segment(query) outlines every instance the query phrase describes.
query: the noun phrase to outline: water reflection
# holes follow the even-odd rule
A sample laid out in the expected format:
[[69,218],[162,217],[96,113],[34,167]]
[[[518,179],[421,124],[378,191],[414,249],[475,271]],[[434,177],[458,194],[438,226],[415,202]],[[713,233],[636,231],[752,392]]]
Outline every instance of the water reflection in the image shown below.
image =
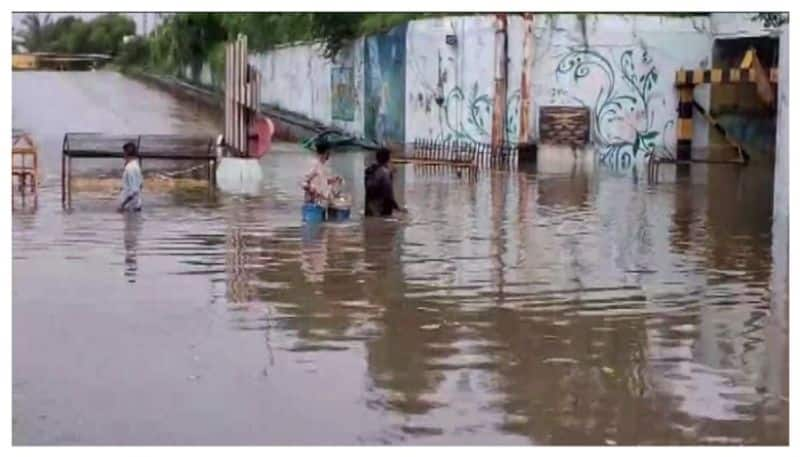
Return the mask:
[[142,230],[142,225],[141,214],[137,213],[123,214],[124,222],[124,242],[125,254],[124,258],[125,270],[124,275],[130,283],[136,282],[136,275],[138,267],[137,256],[138,241]]
[[[674,178],[652,187],[643,180],[544,150],[537,166],[459,178],[450,171],[399,166],[395,182],[398,199],[411,210],[407,219],[363,219],[363,155],[357,152],[334,156],[332,167],[353,187],[353,220],[343,224],[302,225],[297,182],[311,156],[293,145],[279,144],[262,162],[265,188],[255,197],[178,193],[150,199],[141,219],[124,220],[125,270],[133,285],[105,276],[109,256],[119,262],[118,232],[98,229],[120,222],[87,203],[70,214],[60,211],[58,188],[46,186],[37,216],[14,215],[14,382],[38,394],[15,398],[15,412],[44,410],[57,420],[39,434],[52,442],[69,433],[80,442],[101,442],[111,436],[132,442],[341,443],[534,443],[549,444],[786,443],[788,439],[788,306],[769,302],[772,287],[771,183],[767,169],[693,166],[689,174],[661,167]],[[91,427],[70,419],[77,410],[95,411],[92,400],[108,386],[134,400],[143,392],[161,401],[121,402],[125,433],[101,416]],[[141,344],[133,354],[117,346],[115,354],[81,345],[80,335],[121,338],[132,347],[142,339],[142,328],[158,345]],[[43,329],[55,334],[88,321],[81,334],[51,344]],[[154,367],[140,376],[129,376],[129,365],[146,360]],[[83,263],[65,279],[61,267],[66,257]],[[193,404],[225,411],[224,420],[200,412]],[[94,312],[110,293],[118,299],[104,314]],[[56,295],[45,295],[37,290],[44,274]],[[53,404],[51,392],[75,401]],[[51,361],[80,360],[75,369]],[[206,368],[201,379],[191,378],[200,365]]]
[[327,268],[328,234],[324,227],[320,224],[309,224],[302,227],[303,235],[303,244],[301,254],[301,268],[308,283],[319,283],[323,281],[324,277],[324,273]]

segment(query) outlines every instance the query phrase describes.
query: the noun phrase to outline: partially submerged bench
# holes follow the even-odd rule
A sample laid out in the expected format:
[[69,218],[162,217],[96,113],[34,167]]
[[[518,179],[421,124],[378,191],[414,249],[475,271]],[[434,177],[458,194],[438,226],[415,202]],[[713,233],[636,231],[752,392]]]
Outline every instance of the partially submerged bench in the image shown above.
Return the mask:
[[213,137],[207,136],[157,135],[110,135],[98,133],[66,133],[63,140],[62,151],[62,204],[70,200],[71,194],[71,162],[73,158],[86,158],[97,159],[102,158],[123,159],[123,145],[128,142],[136,143],[141,163],[151,160],[159,160],[205,162],[208,164],[208,181],[212,189],[216,184],[215,180],[217,160]]

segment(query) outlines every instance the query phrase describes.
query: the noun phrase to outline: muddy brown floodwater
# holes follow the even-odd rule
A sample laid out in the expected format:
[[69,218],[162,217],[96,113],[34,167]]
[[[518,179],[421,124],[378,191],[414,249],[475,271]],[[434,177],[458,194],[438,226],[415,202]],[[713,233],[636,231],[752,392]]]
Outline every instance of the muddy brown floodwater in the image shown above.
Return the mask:
[[[217,133],[219,121],[196,107],[113,73],[13,73],[13,124],[33,132],[41,144],[45,177],[37,207],[13,213],[13,443],[18,444],[736,444],[788,443],[788,298],[772,298],[772,170],[768,167],[695,166],[686,177],[667,169],[662,184],[651,186],[628,170],[610,170],[545,149],[538,166],[514,172],[483,172],[473,180],[444,171],[401,166],[396,189],[411,215],[403,220],[362,220],[364,154],[336,154],[332,165],[353,187],[356,214],[350,224],[302,226],[298,182],[311,156],[293,144],[280,144],[260,162],[266,179],[259,195],[243,197],[181,189],[145,194],[143,213],[129,217],[114,213],[114,200],[76,191],[69,213],[60,204],[60,143],[64,131]],[[119,164],[107,161],[93,165],[92,172],[111,171]]]

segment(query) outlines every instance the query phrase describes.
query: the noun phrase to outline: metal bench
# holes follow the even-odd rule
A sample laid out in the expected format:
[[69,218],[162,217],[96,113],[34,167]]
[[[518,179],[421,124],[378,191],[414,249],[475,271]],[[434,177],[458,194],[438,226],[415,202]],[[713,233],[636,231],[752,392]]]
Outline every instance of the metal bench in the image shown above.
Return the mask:
[[215,180],[217,161],[217,155],[215,150],[213,137],[207,136],[161,135],[111,135],[99,133],[65,133],[62,145],[62,205],[71,199],[70,187],[71,179],[71,162],[73,158],[123,158],[123,145],[128,142],[136,143],[141,164],[146,160],[199,161],[208,163],[208,181],[212,190],[216,184]]

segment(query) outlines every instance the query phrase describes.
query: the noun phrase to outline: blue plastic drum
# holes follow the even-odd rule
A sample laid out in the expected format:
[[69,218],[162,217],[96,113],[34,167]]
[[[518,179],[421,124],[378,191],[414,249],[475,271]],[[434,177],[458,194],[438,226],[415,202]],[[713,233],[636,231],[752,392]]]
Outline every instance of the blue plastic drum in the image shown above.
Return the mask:
[[328,212],[328,221],[338,222],[345,221],[349,220],[350,216],[350,208],[339,208],[329,207]]
[[319,223],[325,221],[325,208],[319,205],[311,203],[305,203],[302,208],[302,216],[303,222],[312,223]]

